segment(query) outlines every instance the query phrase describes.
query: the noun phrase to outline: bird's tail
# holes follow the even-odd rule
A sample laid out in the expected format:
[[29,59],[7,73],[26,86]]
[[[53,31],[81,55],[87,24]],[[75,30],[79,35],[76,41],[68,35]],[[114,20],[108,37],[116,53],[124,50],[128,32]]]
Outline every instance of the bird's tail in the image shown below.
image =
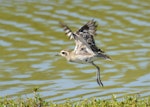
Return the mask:
[[101,54],[98,54],[98,58],[99,57],[103,58],[107,60],[111,60],[111,58],[107,55],[103,53],[99,53]]
[[111,61],[112,59],[107,55],[105,55],[105,59]]
[[69,38],[70,39],[74,39],[75,37],[75,35],[69,27],[63,23],[59,22],[61,26],[64,30],[66,34]]

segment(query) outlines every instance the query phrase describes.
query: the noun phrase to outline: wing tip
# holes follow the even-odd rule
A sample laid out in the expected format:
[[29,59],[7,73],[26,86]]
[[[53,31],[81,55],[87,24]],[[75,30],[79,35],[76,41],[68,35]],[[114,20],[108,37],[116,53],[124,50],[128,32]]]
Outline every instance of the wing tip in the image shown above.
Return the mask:
[[61,22],[59,22],[60,26],[64,29],[65,33],[69,38],[69,39],[73,39],[74,38],[74,34],[70,28],[65,24]]

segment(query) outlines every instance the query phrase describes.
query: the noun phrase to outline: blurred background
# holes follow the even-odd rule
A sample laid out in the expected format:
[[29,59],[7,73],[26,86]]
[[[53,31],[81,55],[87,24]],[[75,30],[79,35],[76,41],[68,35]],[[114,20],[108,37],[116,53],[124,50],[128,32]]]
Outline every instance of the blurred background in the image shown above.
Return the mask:
[[[128,94],[140,94],[141,97],[150,96],[150,35],[150,2],[147,0],[128,0],[122,1],[118,0],[114,1],[109,0],[90,0],[86,1],[76,0],[11,0],[0,0],[0,96],[10,96],[33,97],[33,88],[37,87],[40,88],[39,93],[44,99],[62,103],[66,99],[77,100],[80,98],[92,98],[90,97],[104,98],[109,99],[113,93],[119,97]],[[68,63],[63,57],[54,56],[63,49],[73,49],[75,44],[66,37],[64,31],[59,25],[59,21],[67,24],[74,31],[78,30],[83,25],[92,19],[96,20],[98,25],[97,32],[97,36],[95,37],[97,46],[106,52],[112,59],[112,61],[99,60],[95,63],[101,68],[101,78],[105,87],[99,87],[96,81],[96,69],[91,65]]]

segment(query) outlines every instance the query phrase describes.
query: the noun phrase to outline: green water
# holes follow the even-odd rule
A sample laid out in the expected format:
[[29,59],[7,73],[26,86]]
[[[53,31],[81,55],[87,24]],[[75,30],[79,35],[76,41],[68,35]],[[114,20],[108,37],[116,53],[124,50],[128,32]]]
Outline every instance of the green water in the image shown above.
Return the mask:
[[[78,100],[78,98],[89,98],[95,96],[99,98],[107,98],[111,97],[111,94],[116,94],[117,96],[121,96],[125,94],[133,94],[138,93],[142,96],[149,96],[150,82],[150,17],[150,9],[148,0],[133,0],[119,1],[91,0],[87,1],[71,0],[56,0],[58,1],[50,0],[32,1],[28,0],[24,1],[10,0],[1,0],[0,3],[0,72],[0,96],[4,96],[8,95],[13,96],[18,96],[23,95],[26,97],[32,96],[32,89],[36,87],[40,88],[39,92],[45,99],[60,102],[64,101],[67,97],[73,100]],[[59,21],[66,23],[75,31],[92,19],[95,19],[99,25],[97,29],[96,44],[112,58],[112,61],[105,61],[101,60],[96,62],[97,65],[101,67],[101,76],[104,86],[100,88],[96,82],[96,69],[90,65],[68,63],[64,58],[55,56],[58,52],[64,49],[74,49],[74,41],[70,41],[65,35],[62,28],[59,25]]]

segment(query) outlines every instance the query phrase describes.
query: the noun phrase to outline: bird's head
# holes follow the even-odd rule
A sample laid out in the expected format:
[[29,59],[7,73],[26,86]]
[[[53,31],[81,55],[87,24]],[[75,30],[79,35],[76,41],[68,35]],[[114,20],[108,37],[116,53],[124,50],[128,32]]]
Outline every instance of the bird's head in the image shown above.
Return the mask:
[[61,51],[60,51],[59,55],[64,57],[69,61],[70,61],[71,53],[72,53],[71,50],[63,50]]

